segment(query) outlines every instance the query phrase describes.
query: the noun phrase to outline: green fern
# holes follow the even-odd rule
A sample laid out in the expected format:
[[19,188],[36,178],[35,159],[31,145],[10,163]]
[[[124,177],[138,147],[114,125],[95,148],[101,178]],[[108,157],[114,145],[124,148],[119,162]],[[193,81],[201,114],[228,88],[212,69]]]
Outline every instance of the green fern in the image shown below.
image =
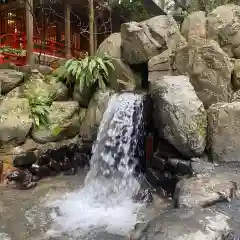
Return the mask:
[[49,125],[49,120],[48,115],[49,117],[50,108],[55,97],[54,94],[53,94],[49,96],[49,94],[43,94],[43,92],[41,91],[39,92],[35,91],[31,93],[30,93],[26,96],[29,101],[30,108],[31,114],[32,120],[33,118],[34,123],[37,128],[41,126],[47,127],[48,129]]
[[114,69],[114,67],[110,59],[106,57],[99,57],[95,56],[91,57],[91,56],[81,60],[71,59],[66,62],[65,65],[68,75],[72,76],[76,79],[76,83],[80,86],[80,91],[83,91],[84,88],[92,86],[94,83],[98,82],[99,88],[104,89],[106,86],[108,82],[109,78],[109,69],[115,70]]

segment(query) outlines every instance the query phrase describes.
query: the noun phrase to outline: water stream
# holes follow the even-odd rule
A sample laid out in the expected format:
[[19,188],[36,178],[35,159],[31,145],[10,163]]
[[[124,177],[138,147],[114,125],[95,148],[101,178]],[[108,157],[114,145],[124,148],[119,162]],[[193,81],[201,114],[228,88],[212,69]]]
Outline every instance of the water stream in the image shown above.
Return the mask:
[[[81,239],[100,239],[98,235],[104,233],[115,234],[125,237],[135,224],[137,222],[142,220],[141,211],[144,207],[144,205],[132,202],[132,196],[137,193],[140,188],[140,184],[136,177],[138,173],[140,164],[144,157],[144,153],[143,149],[144,145],[145,128],[143,110],[144,112],[144,98],[142,94],[127,93],[117,94],[112,96],[109,102],[108,107],[104,114],[103,119],[100,125],[96,141],[92,149],[92,156],[90,164],[90,169],[88,173],[83,186],[78,190],[68,194],[59,199],[53,201],[47,202],[47,207],[55,210],[51,212],[52,223],[51,227],[47,232],[47,236],[67,236],[76,239],[81,235]],[[106,235],[102,238],[107,240]]]

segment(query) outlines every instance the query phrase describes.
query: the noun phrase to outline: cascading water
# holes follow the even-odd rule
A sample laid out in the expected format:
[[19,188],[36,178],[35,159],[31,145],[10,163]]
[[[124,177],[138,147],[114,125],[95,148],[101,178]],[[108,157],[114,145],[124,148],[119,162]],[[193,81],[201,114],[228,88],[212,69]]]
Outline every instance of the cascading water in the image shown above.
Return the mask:
[[47,233],[53,233],[66,234],[75,237],[84,236],[88,236],[88,239],[94,239],[94,235],[104,231],[113,234],[126,235],[138,220],[139,213],[143,205],[132,202],[132,196],[138,192],[140,188],[140,183],[137,178],[141,164],[144,158],[144,139],[146,132],[146,125],[145,102],[147,99],[147,94],[139,94],[126,92],[119,94],[114,94],[111,98],[108,105],[99,128],[97,139],[92,149],[92,156],[90,164],[90,169],[86,178],[84,186],[76,192],[66,195],[64,199],[51,202],[50,207],[58,207],[58,215],[56,212],[52,215],[53,221],[53,229]]

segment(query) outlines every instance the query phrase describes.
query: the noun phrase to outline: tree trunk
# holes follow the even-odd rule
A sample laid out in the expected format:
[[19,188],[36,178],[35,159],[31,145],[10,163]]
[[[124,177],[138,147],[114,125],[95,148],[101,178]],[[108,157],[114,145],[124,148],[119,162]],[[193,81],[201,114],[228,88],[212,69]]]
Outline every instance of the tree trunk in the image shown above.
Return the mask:
[[93,56],[95,52],[94,49],[95,49],[94,36],[94,5],[93,0],[89,0],[89,48],[90,56]]

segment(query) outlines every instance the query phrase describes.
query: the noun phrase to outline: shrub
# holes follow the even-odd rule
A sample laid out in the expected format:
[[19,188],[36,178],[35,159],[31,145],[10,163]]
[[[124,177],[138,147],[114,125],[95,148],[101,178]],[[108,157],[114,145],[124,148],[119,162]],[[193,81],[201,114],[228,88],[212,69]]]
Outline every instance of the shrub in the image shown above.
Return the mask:
[[59,79],[68,77],[70,80],[72,75],[75,79],[77,85],[78,84],[80,88],[80,91],[82,91],[86,88],[91,87],[94,83],[98,83],[99,88],[103,89],[104,88],[108,85],[109,75],[109,69],[115,70],[114,69],[114,67],[110,59],[106,57],[90,56],[82,60],[71,59],[66,62],[64,67],[66,71],[65,72],[63,68],[63,72],[62,75],[59,75]]
[[27,93],[26,97],[29,101],[31,116],[34,121],[34,123],[37,128],[41,126],[49,127],[49,120],[48,116],[49,114],[50,108],[55,97],[54,95],[45,94],[43,91],[36,91],[32,92],[28,92],[28,95]]

